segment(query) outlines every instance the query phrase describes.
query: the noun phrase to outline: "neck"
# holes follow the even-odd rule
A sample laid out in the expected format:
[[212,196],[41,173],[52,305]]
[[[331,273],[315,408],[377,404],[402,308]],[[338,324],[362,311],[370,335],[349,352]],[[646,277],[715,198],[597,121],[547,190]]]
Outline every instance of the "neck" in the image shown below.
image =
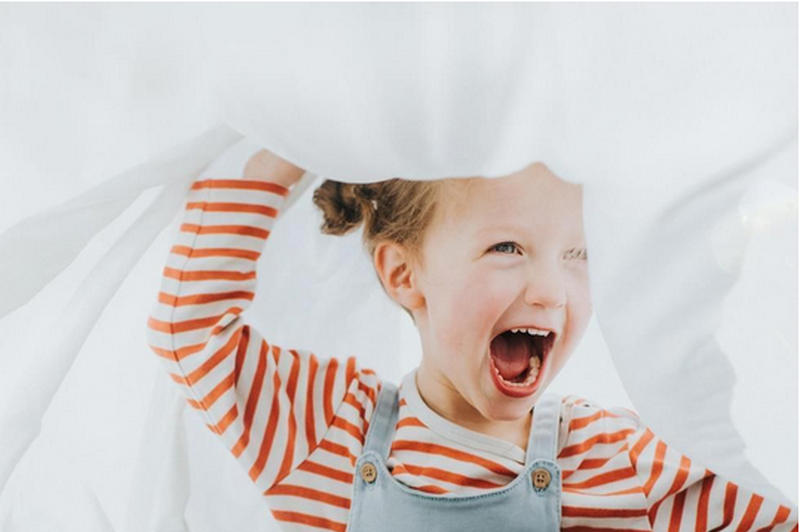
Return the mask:
[[427,365],[423,356],[423,360],[416,372],[416,384],[420,396],[427,406],[437,414],[453,423],[473,431],[511,442],[525,450],[527,445],[531,421],[531,415],[512,421],[500,421],[488,419],[461,395],[449,379],[436,368],[432,368]]

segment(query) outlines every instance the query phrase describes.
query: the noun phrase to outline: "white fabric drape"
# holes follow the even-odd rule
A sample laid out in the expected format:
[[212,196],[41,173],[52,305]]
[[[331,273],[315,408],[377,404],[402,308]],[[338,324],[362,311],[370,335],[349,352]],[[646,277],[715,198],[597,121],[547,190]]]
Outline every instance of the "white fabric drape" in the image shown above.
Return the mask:
[[[294,197],[308,199],[308,188],[326,177],[349,182],[368,182],[398,176],[411,179],[506,174],[539,159],[562,178],[585,186],[585,220],[595,314],[622,383],[636,410],[663,440],[716,473],[754,491],[796,506],[797,444],[797,356],[796,301],[786,306],[786,295],[770,295],[734,309],[725,306],[739,281],[752,238],[783,219],[797,217],[797,4],[542,4],[463,4],[191,5],[166,11],[176,25],[193,28],[215,97],[218,124],[191,140],[68,201],[26,219],[0,234],[0,318],[13,315],[63,271],[90,241],[144,192],[162,186],[160,194],[100,260],[45,336],[13,389],[4,391],[0,412],[0,488],[38,434],[42,418],[106,305],[136,263],[176,213],[192,180],[230,148],[246,151],[263,145],[310,171]],[[292,261],[321,256],[321,263],[342,265],[306,294],[285,294],[287,315],[305,314],[304,324],[322,323],[358,285],[364,299],[353,301],[352,315],[383,304],[389,331],[402,320],[374,284],[358,284],[371,275],[355,239],[329,247],[330,237],[317,236],[301,246],[280,245],[276,231],[275,253],[258,266],[264,280]],[[185,465],[181,465],[180,409],[165,389],[155,388],[151,401],[175,407],[152,410],[147,427],[174,451],[148,455],[144,435],[128,519],[154,530],[166,522],[177,531],[189,528],[183,517],[188,500]],[[760,460],[771,452],[769,445],[751,446],[768,434],[773,440],[794,438],[795,452],[780,457],[786,468],[766,476]],[[779,302],[796,317],[766,329],[729,329],[731,323],[747,324],[772,311]],[[300,325],[284,324],[257,302],[251,312],[276,328],[272,338],[300,338]],[[329,354],[343,354],[354,343],[310,331],[301,337]],[[144,516],[135,509],[148,507],[148,479],[155,470],[163,472],[161,506]],[[745,370],[755,361],[768,382]],[[277,286],[261,297],[283,301]],[[779,260],[791,257],[796,269],[796,246]]]
[[194,179],[211,162],[209,158],[240,137],[228,129],[216,128],[187,145],[121,175],[58,207],[49,209],[18,224],[0,235],[0,269],[3,273],[0,288],[4,302],[0,311],[1,318],[26,302],[71,262],[93,235],[117,216],[145,189],[163,184],[163,190],[134,225],[130,227],[76,291],[67,306],[71,311],[63,313],[43,340],[37,363],[29,366],[28,371],[17,380],[0,418],[0,447],[4,450],[0,464],[0,488],[4,485],[17,462],[38,433],[40,420],[103,309],[133,265],[174,215]]

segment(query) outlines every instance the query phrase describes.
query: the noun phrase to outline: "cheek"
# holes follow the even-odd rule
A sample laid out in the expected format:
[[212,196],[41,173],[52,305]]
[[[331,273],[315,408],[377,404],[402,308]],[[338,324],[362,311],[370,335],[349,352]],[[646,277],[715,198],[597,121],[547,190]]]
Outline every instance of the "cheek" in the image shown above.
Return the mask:
[[483,354],[475,351],[485,348],[482,344],[509,302],[507,295],[508,289],[504,289],[501,282],[495,282],[484,274],[451,270],[440,274],[441,282],[433,288],[433,299],[429,300],[429,308],[431,323],[438,341],[448,352],[463,357],[474,351],[476,356]]
[[573,341],[578,341],[585,331],[591,318],[592,312],[592,307],[588,279],[588,275],[581,271],[580,275],[576,275],[568,289],[568,314],[567,318],[570,327],[570,331]]
[[584,273],[580,280],[578,297],[581,309],[587,317],[586,320],[592,313],[592,309],[591,296],[588,272],[588,268],[585,268]]
[[463,281],[455,270],[451,268],[444,268],[439,270],[429,279],[425,296],[430,328],[434,339],[443,355],[448,353],[457,352],[463,334],[461,329],[467,327],[469,316],[459,309],[464,309],[469,312],[468,302],[470,297],[463,288]]
[[506,312],[518,294],[519,282],[506,272],[486,272],[480,271],[465,279],[462,287],[463,295],[460,299],[458,308],[462,313],[466,312],[470,316],[469,323],[476,335],[488,335],[502,315]]

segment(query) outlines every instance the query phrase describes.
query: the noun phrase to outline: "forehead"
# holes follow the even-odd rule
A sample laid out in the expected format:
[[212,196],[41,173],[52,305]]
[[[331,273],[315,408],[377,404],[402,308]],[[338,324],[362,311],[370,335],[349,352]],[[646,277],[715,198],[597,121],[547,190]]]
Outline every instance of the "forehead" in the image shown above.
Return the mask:
[[443,229],[470,235],[485,235],[494,232],[520,232],[537,236],[550,235],[562,235],[568,238],[582,238],[582,187],[559,178],[540,162],[516,173],[496,178],[467,178],[451,179],[442,192],[446,197],[446,206],[443,212]]

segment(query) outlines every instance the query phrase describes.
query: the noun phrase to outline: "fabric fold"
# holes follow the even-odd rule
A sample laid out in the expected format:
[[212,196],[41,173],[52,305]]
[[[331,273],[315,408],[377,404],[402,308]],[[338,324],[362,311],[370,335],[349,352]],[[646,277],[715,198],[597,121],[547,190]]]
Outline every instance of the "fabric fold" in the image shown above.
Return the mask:
[[[0,236],[0,268],[4,273],[0,286],[4,296],[0,318],[26,302],[68,265],[92,237],[110,221],[109,217],[118,215],[143,191],[162,182],[163,189],[153,202],[121,236],[86,277],[66,305],[69,310],[48,328],[49,334],[43,337],[41,347],[20,376],[0,411],[0,447],[5,451],[0,457],[0,492],[25,452],[41,430],[41,420],[100,315],[130,271],[161,231],[171,221],[193,180],[225,148],[242,137],[226,126],[220,125],[144,164],[123,173],[80,196],[17,224]],[[77,236],[72,231],[77,223],[88,224]],[[52,254],[44,258],[37,255],[52,247]]]
[[65,202],[30,216],[0,234],[0,293],[4,294],[0,301],[0,318],[14,311],[32,298],[49,282],[68,266],[92,238],[134,202],[143,191],[178,180],[187,182],[197,176],[200,171],[217,158],[223,150],[241,138],[240,134],[221,122],[194,138],[165,151],[146,162],[121,173],[80,195]]

